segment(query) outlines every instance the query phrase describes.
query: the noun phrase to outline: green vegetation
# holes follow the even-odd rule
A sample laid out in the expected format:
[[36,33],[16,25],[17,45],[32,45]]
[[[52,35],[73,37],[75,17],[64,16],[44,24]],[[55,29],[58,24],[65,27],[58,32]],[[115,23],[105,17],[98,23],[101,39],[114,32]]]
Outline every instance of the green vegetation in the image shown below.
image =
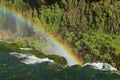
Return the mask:
[[5,53],[0,51],[1,55],[0,53],[0,60],[1,58],[0,63],[1,63],[0,66],[0,78],[3,80],[18,80],[16,79],[21,80],[95,80],[95,79],[99,80],[103,79],[101,80],[119,80],[120,78],[119,74],[118,74],[115,72],[106,71],[102,71],[90,68],[85,67],[83,68],[79,65],[69,66],[65,67],[61,67],[61,66],[56,64],[52,64],[50,65],[45,63],[29,65],[26,65],[22,63],[18,60],[15,60],[17,59],[11,56],[6,55],[6,56],[4,55],[4,59],[3,57],[3,53],[4,54],[7,54]]
[[[54,62],[55,60],[57,64],[58,63],[62,65],[66,65],[67,63],[67,62],[64,57],[62,57],[55,55],[48,55],[47,57],[50,59],[54,60]],[[60,58],[62,59],[59,59]]]
[[20,49],[19,48],[19,47],[12,45],[10,45],[4,42],[0,42],[0,50],[5,51],[12,51]]
[[118,79],[119,80],[120,76],[119,75],[115,75],[115,73],[110,73],[110,74],[107,72],[99,72],[99,70],[95,70],[88,68],[82,68],[78,65],[73,65],[75,66],[67,67],[64,69],[58,72],[57,71],[57,75],[56,73],[55,76],[51,79],[54,80],[95,80],[93,79],[102,80],[111,80]]
[[34,49],[30,50],[22,50],[19,48],[24,47],[24,48],[28,46],[25,46],[25,42],[23,41],[17,41],[14,43],[8,43],[1,41],[0,42],[0,51],[9,52],[18,52],[28,54],[32,54],[40,58],[46,58],[46,57],[53,60],[58,64],[63,66],[68,64],[67,63],[67,62],[65,58],[63,57],[61,57],[57,55],[46,55],[43,53],[39,51]]
[[[63,13],[62,10],[59,9],[59,6],[56,5],[56,6],[53,6],[54,9],[52,10],[51,9],[45,9],[40,11],[40,13],[41,15],[39,15],[40,21],[45,25],[49,26],[49,29],[51,29],[53,32],[55,32],[59,30],[59,27],[60,27],[60,21],[61,21],[62,12]],[[57,7],[56,6],[57,6]],[[56,8],[55,7],[56,7]]]
[[[116,0],[51,0],[19,0],[21,1],[13,0],[1,0],[0,2],[2,6],[8,7],[10,9],[19,13],[20,13],[26,18],[36,25],[38,28],[42,26],[45,30],[47,29],[48,31],[54,35],[60,35],[62,38],[63,42],[66,42],[72,48],[74,52],[81,56],[86,61],[98,61],[107,62],[120,69],[120,21],[120,9],[119,11],[120,5],[120,1]],[[37,42],[33,42],[33,47],[35,47]]]
[[[79,41],[74,44],[73,43],[74,48],[76,48],[78,52],[82,52],[82,55],[84,59],[91,62],[92,61],[99,61],[106,62],[106,61],[111,64],[115,64],[116,63],[116,65],[113,65],[117,67],[120,65],[119,62],[117,62],[119,60],[120,54],[120,49],[119,45],[120,47],[119,43],[120,35],[111,34],[107,34],[103,32],[99,32],[99,31],[97,32],[93,32],[90,34],[82,33],[80,36],[80,37]],[[77,45],[81,46],[81,48],[77,48],[79,47]]]
[[27,45],[25,41],[21,40],[17,40],[13,43],[11,44],[14,45],[15,45],[19,47],[27,47]]

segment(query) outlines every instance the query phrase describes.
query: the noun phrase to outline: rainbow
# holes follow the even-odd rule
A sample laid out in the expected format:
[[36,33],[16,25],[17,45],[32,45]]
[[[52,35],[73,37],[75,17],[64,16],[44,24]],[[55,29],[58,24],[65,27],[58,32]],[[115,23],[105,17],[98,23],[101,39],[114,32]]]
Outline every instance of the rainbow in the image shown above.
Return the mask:
[[15,15],[13,16],[18,17],[16,18],[26,22],[27,23],[31,25],[32,25],[32,27],[36,29],[36,28],[38,29],[36,30],[42,31],[42,32],[45,36],[45,38],[46,36],[48,40],[51,45],[55,47],[53,48],[56,49],[56,50],[59,54],[60,55],[66,58],[66,59],[68,63],[68,65],[72,65],[76,64],[81,65],[83,64],[83,60],[77,55],[76,55],[68,48],[69,47],[59,42],[56,38],[57,37],[52,36],[51,34],[46,31],[42,29],[37,28],[38,27],[34,26],[34,23],[32,23],[28,20],[23,17],[18,13],[14,12],[9,9],[1,7],[0,10],[1,8],[3,12],[4,11],[9,14],[11,15]]

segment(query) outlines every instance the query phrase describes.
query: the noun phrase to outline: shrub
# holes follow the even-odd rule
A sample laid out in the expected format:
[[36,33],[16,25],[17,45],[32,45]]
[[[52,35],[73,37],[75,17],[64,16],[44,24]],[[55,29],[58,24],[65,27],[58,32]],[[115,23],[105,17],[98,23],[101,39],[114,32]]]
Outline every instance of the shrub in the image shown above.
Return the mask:
[[100,56],[100,52],[96,49],[92,49],[91,52],[91,54],[96,56]]
[[16,40],[13,44],[17,45],[15,46],[23,47],[27,47],[27,45],[25,41],[21,40]]

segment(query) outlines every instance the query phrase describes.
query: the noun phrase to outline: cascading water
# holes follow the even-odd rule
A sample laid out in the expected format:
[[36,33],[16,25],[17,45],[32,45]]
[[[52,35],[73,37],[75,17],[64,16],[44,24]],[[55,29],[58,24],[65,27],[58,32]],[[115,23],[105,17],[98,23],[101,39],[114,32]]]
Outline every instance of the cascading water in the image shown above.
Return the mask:
[[34,33],[34,28],[29,24],[25,22],[27,21],[23,20],[20,20],[22,19],[18,16],[12,15],[13,14],[1,8],[0,9],[0,22],[1,20],[0,25],[0,29],[5,30],[10,30],[14,35],[21,36],[32,36]]
[[[39,40],[39,45],[38,43],[39,50],[48,55],[49,54],[55,54],[65,57],[68,63],[68,65],[74,65],[75,63],[64,50],[59,47],[54,41],[50,39],[48,35],[46,33],[39,29],[39,30],[34,27],[34,26],[27,22],[19,16],[15,15],[12,14],[12,12],[5,10],[2,8],[0,8],[0,21],[2,21],[0,24],[1,25],[0,28],[1,30],[0,31],[5,31],[7,30],[11,32],[13,34],[9,35],[10,37],[11,38],[15,40],[17,36],[19,38],[27,37],[31,37],[32,39],[33,35],[37,35],[37,37]],[[13,35],[14,35],[14,37],[10,36]],[[4,39],[4,36],[3,37]]]
[[81,66],[84,67],[91,67],[95,69],[106,71],[117,71],[117,69],[113,67],[109,64],[107,63],[98,62],[96,63],[86,63],[83,65]]
[[[120,76],[117,72],[117,69],[106,63],[87,63],[82,66],[83,67],[77,66],[73,66],[66,68],[62,68],[61,66],[57,65],[55,65],[53,60],[46,58],[41,59],[36,57],[33,55],[29,55],[16,52],[12,52],[8,53],[9,52],[4,52],[0,51],[0,80],[39,80],[67,80],[65,79],[70,80],[71,78],[75,78],[73,80],[112,80],[120,80]],[[40,47],[41,45],[41,51],[48,54],[58,54],[65,57],[67,60],[69,65],[71,65],[76,64],[68,57],[67,53],[65,56],[65,52],[60,48],[51,40],[49,40],[49,38],[44,32],[40,31],[41,32],[36,32],[36,29],[31,25],[20,17],[18,16],[12,15],[12,13],[5,11],[3,11],[5,10],[0,8],[0,31],[5,31],[7,30],[11,32],[13,36],[14,35],[15,35],[14,39],[16,39],[16,37],[21,37],[21,38],[26,36],[30,37],[35,34],[38,33],[41,41]],[[22,50],[31,50],[31,48],[19,48]],[[47,62],[54,63],[50,65],[49,64],[45,62]],[[5,37],[4,35],[3,38]],[[11,35],[10,37],[12,37]],[[46,47],[48,48],[45,48]]]
[[54,61],[47,58],[43,58],[41,59],[33,55],[20,53],[14,52],[13,52],[9,53],[9,54],[14,56],[20,59],[22,59],[21,63],[22,62],[26,64],[32,64],[41,63],[45,62],[54,63]]

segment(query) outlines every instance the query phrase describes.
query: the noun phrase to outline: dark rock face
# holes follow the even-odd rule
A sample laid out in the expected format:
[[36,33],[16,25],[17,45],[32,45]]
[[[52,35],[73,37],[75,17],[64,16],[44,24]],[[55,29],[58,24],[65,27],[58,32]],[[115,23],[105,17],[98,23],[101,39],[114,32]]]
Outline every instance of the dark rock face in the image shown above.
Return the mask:
[[29,4],[29,5],[32,9],[36,8],[37,9],[41,7],[43,5],[47,5],[47,6],[57,3],[61,2],[63,0],[31,0],[33,1],[29,0],[23,0],[24,2]]

